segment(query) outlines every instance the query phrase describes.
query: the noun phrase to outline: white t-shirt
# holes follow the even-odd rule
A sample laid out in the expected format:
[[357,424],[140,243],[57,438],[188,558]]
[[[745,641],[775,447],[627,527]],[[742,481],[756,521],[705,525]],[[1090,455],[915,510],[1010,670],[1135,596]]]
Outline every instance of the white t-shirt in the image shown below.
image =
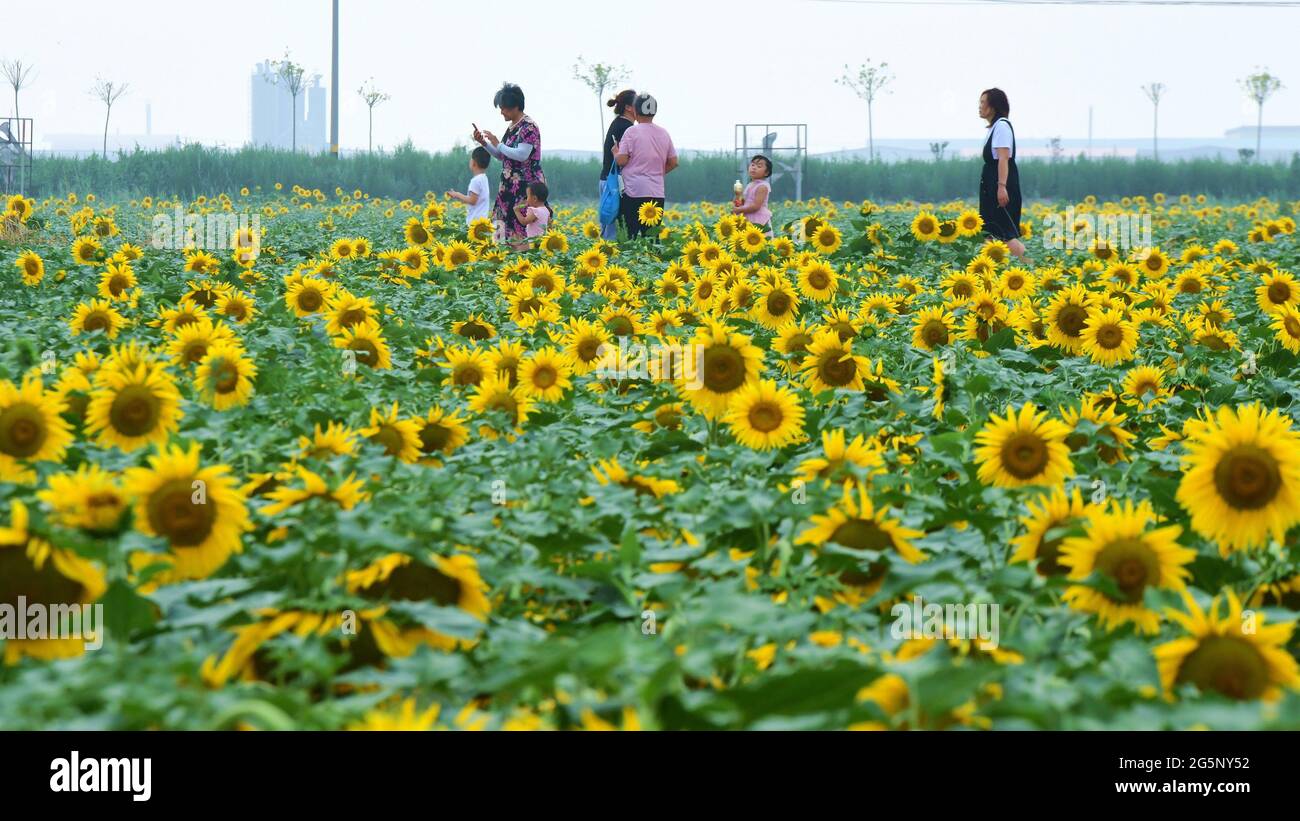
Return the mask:
[[1013,133],[1009,124],[1005,119],[998,119],[993,125],[991,129],[991,147],[995,159],[997,159],[997,154],[996,149],[1001,148],[1008,148],[1010,156],[1014,157]]
[[475,219],[488,217],[490,209],[490,194],[489,183],[485,173],[475,174],[469,185],[468,194],[478,194],[477,202],[472,205],[467,205],[467,224],[472,223]]

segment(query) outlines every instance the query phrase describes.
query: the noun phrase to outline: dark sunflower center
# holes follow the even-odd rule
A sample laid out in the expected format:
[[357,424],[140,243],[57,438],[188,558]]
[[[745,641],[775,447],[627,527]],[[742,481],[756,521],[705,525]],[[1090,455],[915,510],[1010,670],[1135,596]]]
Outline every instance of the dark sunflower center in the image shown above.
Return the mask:
[[421,451],[427,454],[442,450],[450,440],[451,432],[448,428],[437,424],[427,424],[420,430]]
[[307,289],[300,292],[298,296],[298,304],[301,309],[308,312],[314,312],[320,309],[323,303],[323,298],[321,293],[314,289]]
[[1281,487],[1282,479],[1278,462],[1271,453],[1254,445],[1244,444],[1236,446],[1221,457],[1214,470],[1214,482],[1220,497],[1233,508],[1240,510],[1258,510],[1268,505],[1277,495]]
[[367,317],[366,311],[361,308],[349,308],[341,312],[338,318],[338,324],[343,327],[349,327],[360,324],[366,321]]
[[1087,311],[1081,306],[1071,304],[1065,306],[1058,312],[1056,323],[1059,329],[1069,337],[1078,337],[1087,320]]
[[0,548],[0,604],[17,608],[19,595],[25,597],[28,604],[52,604],[65,603],[70,604],[79,602],[84,592],[82,586],[59,573],[54,561],[46,561],[39,570],[35,568],[22,547]]
[[605,324],[607,330],[617,336],[625,337],[633,335],[634,329],[633,323],[627,316],[616,315],[607,320]]
[[952,291],[955,296],[964,297],[968,297],[972,295],[974,291],[972,284],[965,281],[959,281],[952,286]]
[[880,529],[876,523],[870,520],[858,519],[850,519],[837,527],[828,540],[845,547],[857,550],[880,551],[892,546],[892,540],[889,534]]
[[482,379],[482,373],[476,366],[470,365],[459,368],[455,373],[454,380],[455,385],[476,385],[480,383]]
[[114,429],[127,436],[141,436],[153,431],[159,422],[161,402],[147,386],[133,385],[122,389],[114,399],[109,410],[109,420]]
[[1120,347],[1123,341],[1123,334],[1121,329],[1115,325],[1105,325],[1099,329],[1096,335],[1097,343],[1103,348],[1108,349],[1114,349]]
[[656,424],[661,427],[671,429],[679,427],[681,422],[681,414],[670,407],[657,410],[654,416]]
[[716,393],[728,393],[737,389],[743,384],[745,377],[744,359],[740,352],[729,346],[714,345],[706,350],[703,357],[703,380],[705,388]]
[[946,324],[938,320],[930,320],[923,326],[921,334],[922,338],[928,345],[933,346],[945,344],[949,341],[948,336],[949,333]]
[[1267,292],[1270,301],[1276,304],[1286,303],[1290,298],[1291,294],[1291,290],[1288,284],[1283,281],[1275,281],[1269,285]]
[[1208,636],[1201,639],[1197,648],[1185,658],[1178,672],[1177,683],[1192,683],[1204,691],[1215,691],[1227,697],[1237,699],[1256,699],[1268,688],[1269,676],[1267,663],[1256,648],[1246,641],[1232,636]]
[[1097,557],[1096,565],[1099,570],[1112,578],[1128,603],[1135,604],[1141,602],[1144,589],[1148,585],[1158,584],[1160,580],[1160,568],[1158,556],[1139,538],[1120,539],[1105,546]]
[[536,368],[533,372],[532,380],[534,385],[539,388],[543,389],[551,387],[556,384],[557,378],[557,374],[555,370],[547,364]]
[[384,446],[387,454],[395,456],[400,454],[404,447],[404,441],[400,432],[395,428],[388,425],[383,425],[370,439]]
[[235,364],[227,360],[223,359],[212,369],[211,382],[217,393],[225,394],[235,391],[239,380],[239,372]]
[[767,433],[777,429],[781,426],[784,418],[781,408],[777,405],[771,403],[761,402],[752,406],[748,413],[748,420],[751,426],[756,430],[763,433]]
[[211,501],[196,504],[191,480],[174,478],[152,492],[147,501],[147,513],[150,524],[155,532],[168,538],[173,547],[195,547],[208,538],[217,519],[216,506]]
[[15,458],[27,458],[38,452],[46,440],[47,433],[44,416],[39,409],[29,404],[24,403],[14,405],[0,412],[0,452]]
[[110,328],[110,321],[106,312],[100,311],[94,311],[87,315],[84,321],[83,326],[86,331],[107,330]]
[[482,325],[474,321],[470,321],[463,324],[459,333],[464,337],[477,340],[481,340],[490,338],[490,333],[488,329]]
[[823,290],[827,288],[829,284],[829,278],[824,271],[818,269],[810,272],[808,276],[808,281],[812,288],[819,290]]
[[584,362],[590,362],[595,360],[599,352],[599,349],[602,343],[599,339],[590,337],[580,340],[576,347],[579,359]]
[[1017,479],[1027,480],[1042,474],[1049,464],[1049,453],[1046,442],[1036,434],[1029,432],[1022,432],[1009,437],[1002,447],[1001,454],[1002,467]]
[[354,338],[348,342],[348,349],[356,352],[356,359],[363,364],[372,367],[376,367],[379,361],[378,350],[376,346],[371,340],[363,338]]
[[1300,321],[1288,316],[1284,320],[1283,324],[1286,331],[1292,338],[1300,338]]
[[846,356],[844,351],[840,349],[834,349],[824,354],[818,365],[819,376],[822,382],[835,387],[840,387],[850,384],[853,380],[857,373],[857,363],[852,357]]
[[370,599],[386,598],[396,600],[419,601],[431,600],[442,606],[457,605],[461,594],[461,582],[434,568],[414,560],[393,570],[386,580],[372,585],[360,591],[361,595]]

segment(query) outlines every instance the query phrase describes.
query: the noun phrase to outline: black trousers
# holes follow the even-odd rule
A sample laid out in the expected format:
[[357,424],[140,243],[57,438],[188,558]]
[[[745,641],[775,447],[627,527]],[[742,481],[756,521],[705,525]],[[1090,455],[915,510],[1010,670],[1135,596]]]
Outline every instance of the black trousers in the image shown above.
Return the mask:
[[642,224],[639,215],[639,210],[643,204],[650,202],[655,203],[659,208],[663,209],[665,205],[665,198],[645,197],[629,197],[625,195],[621,199],[621,214],[626,227],[629,238],[635,238],[652,227],[648,228]]

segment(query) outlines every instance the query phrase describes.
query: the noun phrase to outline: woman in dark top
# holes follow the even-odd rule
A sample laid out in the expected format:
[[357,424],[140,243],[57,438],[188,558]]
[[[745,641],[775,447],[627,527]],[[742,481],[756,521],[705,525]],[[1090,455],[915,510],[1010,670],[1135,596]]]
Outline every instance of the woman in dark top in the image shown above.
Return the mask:
[[521,87],[507,82],[495,95],[494,104],[509,125],[499,140],[492,132],[476,130],[472,138],[503,163],[493,217],[504,226],[504,238],[518,247],[525,246],[525,228],[516,215],[515,206],[526,201],[528,184],[536,182],[545,182],[541,164],[541,148],[540,131],[532,118],[524,114],[525,97]]
[[[636,95],[634,90],[629,89],[620,92],[613,98],[607,101],[606,105],[614,109],[615,116],[608,128],[603,145],[603,161],[600,179],[600,191],[603,192],[604,186],[614,161],[612,149],[622,138],[627,129],[635,123],[629,112]],[[612,239],[616,236],[617,216],[615,221],[601,226],[602,238]]]
[[1019,258],[1025,257],[1025,247],[1020,238],[1021,196],[1018,172],[1015,160],[1016,150],[1014,132],[1008,119],[1009,103],[1006,94],[1000,89],[992,88],[982,92],[979,102],[979,114],[988,124],[989,135],[983,147],[983,164],[979,191],[980,213],[985,233],[991,237],[1006,242],[1012,254]]

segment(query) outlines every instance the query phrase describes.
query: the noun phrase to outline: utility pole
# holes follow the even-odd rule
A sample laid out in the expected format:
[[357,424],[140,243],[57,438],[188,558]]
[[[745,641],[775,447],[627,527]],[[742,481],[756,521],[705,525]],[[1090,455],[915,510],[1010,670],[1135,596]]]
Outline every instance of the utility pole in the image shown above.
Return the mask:
[[1092,141],[1093,133],[1093,106],[1090,104],[1088,114],[1088,132],[1087,153],[1089,158],[1091,158],[1093,145]]
[[331,111],[330,134],[331,153],[336,160],[339,156],[339,132],[338,128],[339,118],[338,108],[339,104],[339,0],[332,0],[332,67],[331,90]]

